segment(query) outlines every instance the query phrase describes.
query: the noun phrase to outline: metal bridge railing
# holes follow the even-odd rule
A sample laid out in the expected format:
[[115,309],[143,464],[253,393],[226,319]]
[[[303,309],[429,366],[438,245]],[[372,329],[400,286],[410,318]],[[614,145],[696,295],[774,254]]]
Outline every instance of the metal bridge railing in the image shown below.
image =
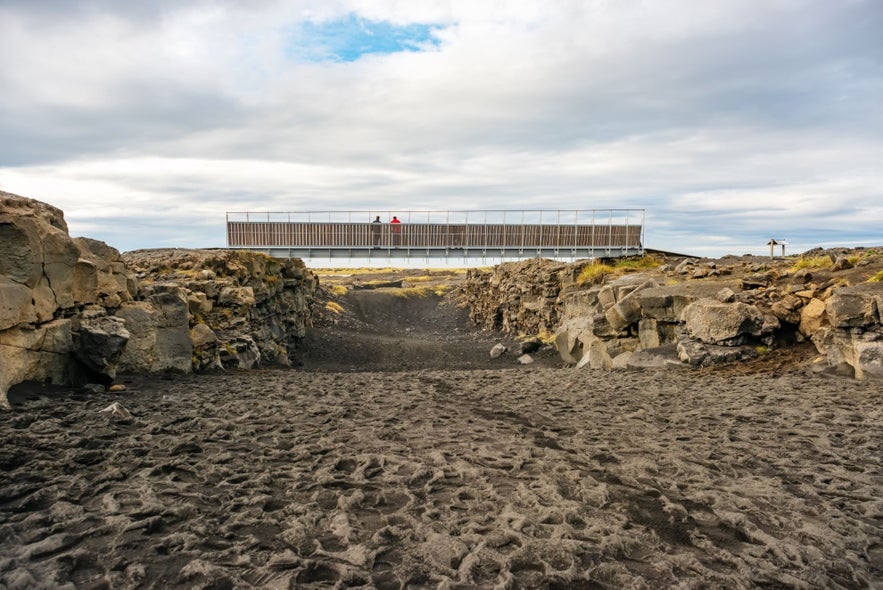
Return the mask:
[[[421,255],[462,250],[466,254],[554,254],[558,252],[587,255],[625,255],[643,252],[644,209],[599,209],[595,210],[516,210],[444,211],[322,211],[300,212],[227,212],[227,247],[266,250],[289,248],[301,256],[308,256],[313,250],[344,251],[355,257],[365,250],[380,249],[394,250],[397,256]],[[394,215],[402,223],[390,224]],[[379,216],[381,223],[373,222]]]

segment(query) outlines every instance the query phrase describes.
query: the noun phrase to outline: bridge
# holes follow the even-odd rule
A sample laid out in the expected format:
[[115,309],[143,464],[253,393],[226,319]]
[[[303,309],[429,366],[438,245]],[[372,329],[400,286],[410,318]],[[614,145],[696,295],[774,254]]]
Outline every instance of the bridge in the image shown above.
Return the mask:
[[[591,209],[584,210],[358,211],[262,212],[228,212],[226,218],[227,248],[260,251],[279,258],[496,258],[528,258],[533,257],[566,258],[622,257],[643,254],[644,209]],[[401,223],[390,223],[395,216]]]

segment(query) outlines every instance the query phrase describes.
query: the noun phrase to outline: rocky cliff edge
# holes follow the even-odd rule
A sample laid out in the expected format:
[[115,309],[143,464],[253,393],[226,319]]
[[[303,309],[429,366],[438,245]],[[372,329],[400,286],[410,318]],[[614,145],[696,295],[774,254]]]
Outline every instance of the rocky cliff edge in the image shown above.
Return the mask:
[[97,239],[70,238],[62,211],[46,203],[0,191],[0,407],[8,406],[6,393],[11,386],[27,381],[67,385],[111,386],[118,371],[137,372],[194,371],[231,368],[247,369],[263,364],[289,364],[310,320],[310,303],[318,282],[299,260],[276,260],[257,253],[216,250],[149,250],[122,254]]
[[593,368],[636,368],[673,365],[705,366],[748,360],[811,343],[817,353],[813,365],[816,369],[859,378],[883,378],[883,249],[834,249],[813,251],[787,259],[746,256],[707,260],[659,255],[638,260],[564,263],[538,259],[500,265],[490,270],[475,269],[468,273],[462,296],[474,321],[483,327],[542,337],[553,342],[565,364]]

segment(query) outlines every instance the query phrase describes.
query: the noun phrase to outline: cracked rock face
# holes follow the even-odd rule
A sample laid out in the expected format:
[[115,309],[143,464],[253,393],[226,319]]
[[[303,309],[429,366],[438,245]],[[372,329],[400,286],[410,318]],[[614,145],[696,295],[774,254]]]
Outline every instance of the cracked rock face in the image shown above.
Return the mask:
[[258,253],[169,249],[136,251],[123,258],[117,250],[98,240],[70,237],[61,210],[36,200],[0,192],[0,407],[8,407],[6,393],[10,387],[24,381],[39,381],[58,385],[111,384],[118,370],[137,373],[178,372],[252,368],[267,364],[289,365],[310,321],[312,296],[319,282],[298,260],[276,260]]
[[127,273],[118,251],[98,241],[70,238],[61,210],[38,201],[0,191],[0,367],[0,406],[7,406],[6,393],[9,387],[26,380],[46,381],[56,384],[77,384],[85,380],[109,381],[113,378],[119,353],[125,343],[125,328],[95,329],[96,322],[111,325],[105,320],[79,321],[84,310],[89,306],[112,307],[132,300],[135,284]]
[[682,362],[696,367],[756,358],[756,349],[811,341],[829,368],[845,367],[858,378],[883,378],[883,282],[868,280],[883,267],[883,255],[876,249],[857,250],[843,262],[812,271],[791,268],[795,261],[727,260],[706,263],[703,268],[716,273],[690,273],[695,264],[686,260],[639,273],[607,277],[602,284],[581,284],[576,279],[585,263],[564,264],[540,260],[501,264],[490,271],[473,270],[468,273],[462,296],[474,321],[483,327],[527,334],[554,331],[554,343],[562,359],[566,364],[596,368],[666,366]]
[[259,253],[227,250],[149,249],[125,253],[125,261],[141,280],[140,301],[125,305],[116,313],[132,325],[137,321],[144,325],[144,329],[133,329],[135,335],[121,362],[122,368],[130,371],[159,370],[163,367],[200,371],[231,369],[245,370],[267,365],[287,366],[296,361],[295,354],[310,322],[312,297],[318,284],[316,277],[297,259],[288,260],[274,259]]

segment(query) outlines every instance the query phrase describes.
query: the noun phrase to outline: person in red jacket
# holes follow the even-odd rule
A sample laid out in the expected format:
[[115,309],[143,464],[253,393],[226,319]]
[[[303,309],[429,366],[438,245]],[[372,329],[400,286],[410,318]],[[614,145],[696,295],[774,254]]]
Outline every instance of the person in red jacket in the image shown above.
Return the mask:
[[392,227],[393,241],[393,246],[399,246],[401,242],[401,233],[402,229],[400,220],[394,215],[390,223]]

